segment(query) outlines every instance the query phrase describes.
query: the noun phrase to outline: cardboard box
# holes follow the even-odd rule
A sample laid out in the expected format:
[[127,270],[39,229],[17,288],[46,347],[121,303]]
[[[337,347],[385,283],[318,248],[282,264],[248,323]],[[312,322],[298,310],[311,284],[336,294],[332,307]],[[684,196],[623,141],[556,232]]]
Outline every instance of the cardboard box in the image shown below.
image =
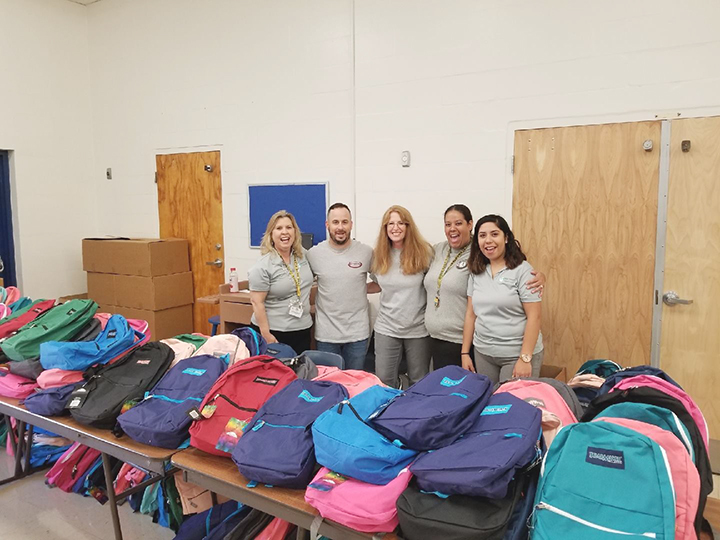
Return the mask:
[[82,293],[78,294],[62,296],[57,299],[57,303],[60,304],[76,299],[88,299],[89,297],[87,293]]
[[172,337],[179,334],[193,332],[193,318],[192,305],[180,306],[158,311],[153,311],[117,306],[101,304],[98,311],[114,314],[120,314],[127,318],[146,320],[149,325],[149,329],[151,333],[151,340],[155,341]]
[[153,277],[143,276],[134,276],[87,272],[88,295],[99,304],[113,305],[153,311],[157,311],[193,303],[193,291],[192,272],[186,272]]
[[552,378],[566,383],[567,379],[566,368],[564,367],[542,364],[540,372],[540,377]]
[[187,240],[174,238],[166,239],[119,239],[85,238],[82,243],[83,259],[83,270],[90,272],[144,276],[156,276],[180,273],[190,271]]

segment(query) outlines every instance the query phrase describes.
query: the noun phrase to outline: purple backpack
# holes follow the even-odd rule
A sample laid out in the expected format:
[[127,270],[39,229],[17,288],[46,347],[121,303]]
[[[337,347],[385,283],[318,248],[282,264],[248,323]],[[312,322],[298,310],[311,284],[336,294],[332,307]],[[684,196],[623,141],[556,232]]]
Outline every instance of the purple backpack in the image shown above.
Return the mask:
[[54,387],[39,391],[29,396],[24,400],[23,404],[30,412],[44,416],[55,416],[64,415],[69,413],[65,406],[71,394],[81,383],[73,383],[58,387]]
[[450,444],[459,438],[471,427],[489,399],[492,391],[492,385],[487,377],[470,372],[458,366],[446,366],[429,374],[387,404],[379,409],[369,417],[370,424],[379,432],[393,442],[397,440],[405,446],[418,451],[434,450]]
[[344,387],[335,382],[297,379],[271,397],[260,409],[246,427],[232,454],[232,458],[241,473],[249,479],[257,482],[292,488],[304,488],[312,478],[316,462],[311,427],[317,417],[347,397],[347,392]]
[[152,390],[146,393],[143,401],[118,417],[118,425],[132,439],[142,443],[165,448],[178,448],[189,436],[188,432],[192,419],[188,413],[193,409],[198,407],[209,390],[227,367],[224,359],[209,355],[199,355],[183,360],[171,368],[158,382]]
[[257,331],[250,327],[240,327],[232,331],[233,335],[237,336],[240,340],[244,342],[250,354],[250,357],[265,355],[268,347],[267,343],[263,336]]
[[449,446],[422,455],[411,465],[410,470],[416,477],[418,486],[421,490],[446,495],[465,495],[498,499],[507,496],[509,483],[518,471],[530,465],[541,457],[541,422],[542,414],[539,409],[508,393],[503,392],[493,395],[479,416],[476,422],[464,436]]

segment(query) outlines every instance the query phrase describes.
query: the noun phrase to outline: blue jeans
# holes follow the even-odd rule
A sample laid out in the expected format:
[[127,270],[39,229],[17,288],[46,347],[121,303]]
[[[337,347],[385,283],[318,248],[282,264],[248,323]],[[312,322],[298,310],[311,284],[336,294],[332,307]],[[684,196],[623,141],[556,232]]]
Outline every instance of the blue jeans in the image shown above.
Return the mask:
[[347,343],[333,343],[316,341],[317,350],[339,354],[343,357],[346,369],[364,370],[365,359],[368,345],[368,339],[358,341]]

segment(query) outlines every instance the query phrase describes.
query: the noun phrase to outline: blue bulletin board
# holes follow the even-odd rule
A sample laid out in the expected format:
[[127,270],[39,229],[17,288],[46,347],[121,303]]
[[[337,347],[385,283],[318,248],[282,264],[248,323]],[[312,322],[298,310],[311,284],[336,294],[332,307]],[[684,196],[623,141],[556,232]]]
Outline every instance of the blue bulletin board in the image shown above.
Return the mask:
[[250,225],[250,247],[259,247],[269,219],[274,213],[280,210],[285,210],[293,214],[302,233],[313,233],[313,246],[326,239],[327,184],[323,183],[316,184],[278,184],[248,185],[249,194],[248,198]]

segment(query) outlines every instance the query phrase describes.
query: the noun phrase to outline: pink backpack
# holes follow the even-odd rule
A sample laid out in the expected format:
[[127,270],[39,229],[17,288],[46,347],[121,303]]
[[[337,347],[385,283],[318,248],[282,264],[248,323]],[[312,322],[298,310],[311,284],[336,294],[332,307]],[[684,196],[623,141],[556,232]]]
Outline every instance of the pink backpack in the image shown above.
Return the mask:
[[0,319],[4,319],[12,314],[12,311],[9,306],[4,303],[0,303]]
[[6,293],[6,297],[4,301],[8,305],[13,303],[20,299],[21,295],[19,289],[13,286],[10,286],[5,289]]
[[618,391],[634,387],[647,387],[659,390],[679,400],[685,407],[695,422],[703,438],[706,447],[709,452],[709,432],[707,424],[702,413],[699,408],[692,399],[686,392],[672,384],[658,377],[647,375],[640,375],[623,379],[609,391]]
[[254,540],[284,540],[288,535],[288,534],[294,526],[293,524],[279,518],[274,518],[267,527],[254,538]]
[[318,376],[312,380],[332,381],[344,386],[348,393],[349,399],[369,388],[376,385],[386,387],[376,375],[362,370],[340,370],[337,368],[332,368],[325,366],[318,366]]
[[0,396],[21,399],[25,399],[34,392],[38,385],[35,381],[10,373],[9,367],[3,366],[0,369]]
[[593,421],[603,421],[623,426],[645,435],[661,446],[668,461],[675,493],[676,515],[675,531],[677,540],[697,540],[697,535],[693,525],[698,508],[700,493],[700,481],[699,474],[687,450],[680,440],[672,433],[654,425],[632,419],[608,417],[602,417]]
[[67,450],[46,474],[47,484],[51,486],[55,486],[68,493],[72,491],[72,487],[80,477],[84,475],[100,456],[101,452],[76,442]]
[[193,356],[204,355],[211,355],[219,357],[225,354],[229,354],[229,366],[231,366],[236,362],[249,358],[250,354],[244,342],[237,336],[230,334],[219,334],[209,338],[203,345],[196,350]]
[[169,346],[174,351],[175,355],[170,367],[172,367],[180,361],[190,357],[195,353],[196,347],[189,343],[173,338],[159,340],[163,343]]
[[392,532],[398,525],[396,502],[403,491],[408,487],[412,474],[407,467],[401,470],[397,477],[385,485],[375,485],[340,475],[322,467],[307,488],[305,495],[305,501],[318,510],[321,516],[362,532]]
[[83,380],[83,372],[79,371],[63,370],[54,368],[43,371],[38,377],[37,383],[40,388],[45,389],[58,387],[79,382]]
[[524,379],[517,379],[503,384],[496,392],[507,392],[539,408],[542,412],[542,424],[543,436],[547,447],[549,447],[558,431],[563,427],[570,424],[577,423],[577,419],[566,402],[554,387],[547,383],[541,381]]

